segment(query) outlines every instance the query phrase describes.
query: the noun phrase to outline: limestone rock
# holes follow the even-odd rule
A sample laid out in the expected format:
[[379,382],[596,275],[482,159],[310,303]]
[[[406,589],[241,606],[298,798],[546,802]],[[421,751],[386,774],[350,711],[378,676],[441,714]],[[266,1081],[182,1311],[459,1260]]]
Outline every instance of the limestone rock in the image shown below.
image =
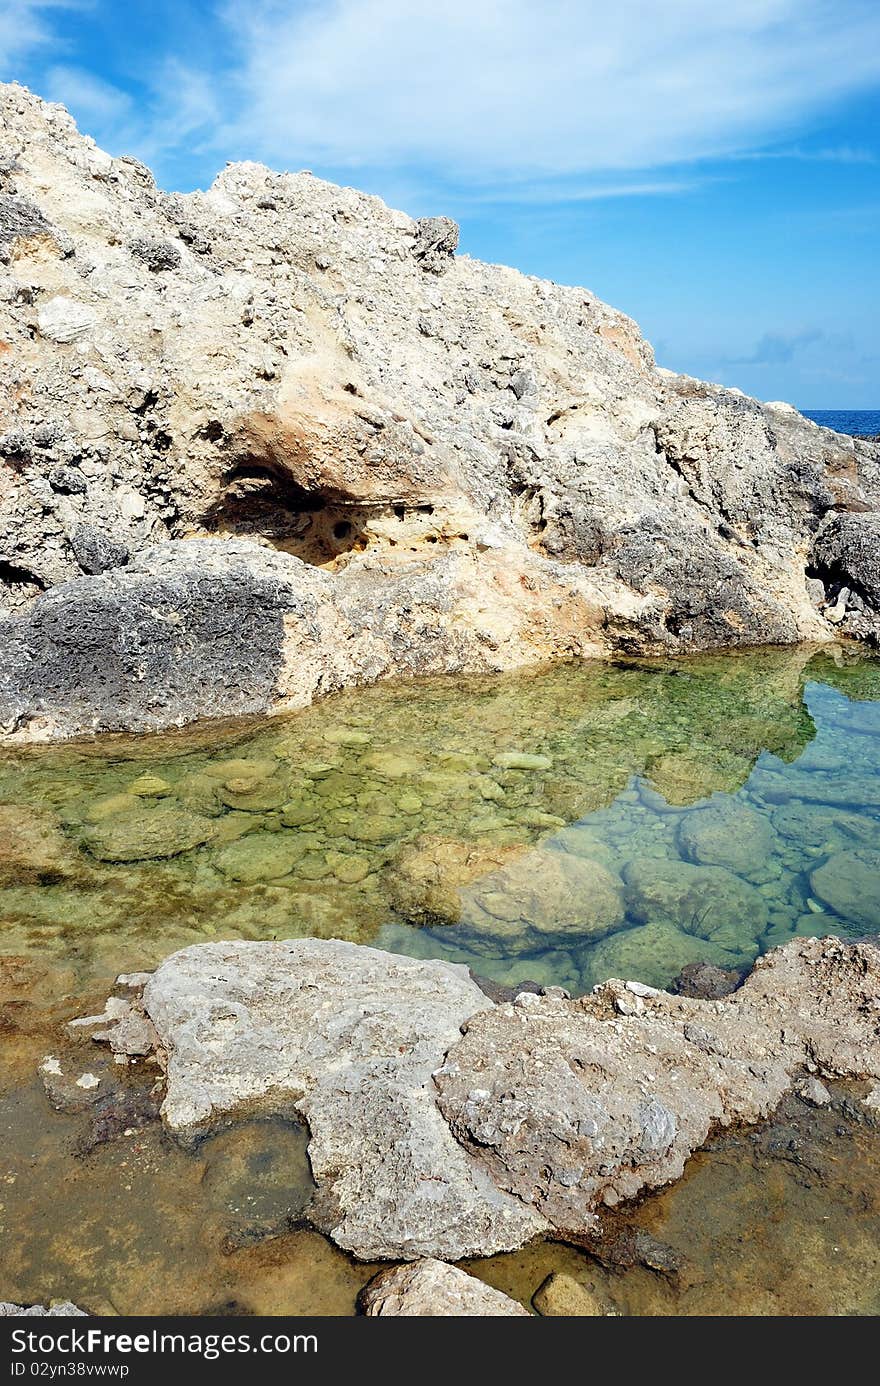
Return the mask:
[[568,1317],[603,1316],[607,1311],[599,1299],[586,1287],[573,1277],[564,1273],[551,1273],[534,1294],[532,1301],[534,1308],[543,1316],[564,1316]]
[[346,943],[314,940],[199,945],[170,956],[146,983],[140,1003],[117,999],[129,1019],[138,1007],[156,1033],[156,1056],[166,1073],[163,1120],[183,1140],[254,1113],[300,1114],[310,1126],[309,1155],[317,1188],[309,1216],[342,1247],[365,1259],[460,1258],[514,1248],[549,1230],[581,1237],[595,1230],[597,1211],[678,1178],[688,1157],[716,1127],[764,1118],[805,1076],[880,1079],[880,952],[873,945],[801,938],[761,958],[740,990],[718,1001],[701,1001],[615,980],[574,1002],[559,989],[520,992],[512,1003],[492,1004],[461,967],[413,960]]
[[621,1014],[614,1002],[627,990],[616,981],[577,1001],[529,994],[475,1016],[436,1077],[440,1106],[456,1135],[486,1167],[499,1187],[528,1201],[560,1231],[583,1233],[595,1222],[595,1211],[680,1177],[687,1157],[717,1125],[758,1120],[773,1110],[808,1061],[828,1075],[876,1076],[880,1069],[880,955],[873,948],[828,939],[799,941],[762,957],[741,989],[721,1001],[702,1002],[655,991]]
[[361,1291],[358,1308],[367,1316],[529,1316],[528,1311],[513,1299],[465,1272],[436,1259],[426,1258],[409,1265],[393,1267],[382,1271]]
[[[250,163],[229,165],[206,192],[164,195],[143,165],[97,151],[66,114],[16,85],[1,85],[0,122],[17,157],[0,194],[0,541],[0,614],[0,730],[36,739],[104,729],[174,725],[197,717],[292,707],[339,687],[420,673],[500,670],[551,659],[856,637],[877,638],[876,528],[880,501],[879,445],[832,434],[791,409],[660,370],[635,324],[584,289],[564,287],[456,255],[457,227],[443,217],[415,220],[360,192]],[[676,751],[656,782],[677,794]],[[736,779],[735,754],[709,787]]]
[[432,1253],[453,1259],[515,1247],[544,1228],[543,1220],[527,1207],[497,1190],[484,1170],[453,1139],[435,1104],[431,1079],[466,1018],[491,1004],[462,967],[413,960],[342,942],[298,940],[281,943],[231,943],[190,947],[166,960],[146,984],[142,1003],[167,1057],[167,1091],[162,1110],[165,1123],[182,1138],[190,1140],[241,1112],[295,1110],[307,1119],[311,1135],[309,1155],[318,1191],[311,1215],[341,1247],[364,1259],[415,1259]]

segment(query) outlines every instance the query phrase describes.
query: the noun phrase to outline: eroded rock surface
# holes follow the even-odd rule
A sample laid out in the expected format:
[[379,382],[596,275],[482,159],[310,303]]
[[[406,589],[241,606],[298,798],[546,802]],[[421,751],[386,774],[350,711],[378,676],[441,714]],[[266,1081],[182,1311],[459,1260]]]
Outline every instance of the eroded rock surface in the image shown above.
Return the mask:
[[680,1177],[686,1160],[716,1126],[755,1121],[770,1114],[806,1065],[830,1075],[875,1076],[880,1070],[880,954],[872,947],[829,938],[801,940],[762,957],[741,989],[720,1001],[699,1001],[613,980],[579,1001],[527,994],[474,1018],[436,1077],[441,1108],[458,1138],[484,1163],[498,1185],[533,1206],[562,1232],[585,1232],[595,1221],[595,1212]]
[[136,159],[110,157],[78,133],[68,113],[11,84],[0,88],[5,157],[0,182],[0,612],[0,726],[6,733],[44,737],[100,728],[165,726],[200,716],[299,705],[340,685],[423,672],[502,669],[543,659],[835,638],[840,632],[876,640],[879,628],[875,554],[880,494],[879,446],[822,430],[792,409],[659,370],[635,324],[582,288],[566,288],[456,255],[457,227],[442,216],[414,220],[357,191],[250,163],[227,166],[207,192],[165,195]]
[[156,1030],[166,1065],[167,1091],[161,1114],[170,1128],[187,1141],[244,1112],[294,1110],[307,1119],[311,1134],[309,1155],[318,1190],[312,1217],[342,1246],[364,1259],[413,1259],[433,1252],[454,1259],[517,1246],[543,1228],[541,1217],[497,1189],[483,1169],[456,1143],[436,1107],[431,1079],[466,1018],[491,1004],[462,967],[409,959],[342,942],[299,940],[275,944],[229,943],[188,948],[165,961],[144,988],[143,1008]]
[[364,1259],[459,1258],[517,1247],[546,1231],[582,1238],[596,1230],[598,1211],[679,1178],[687,1159],[717,1127],[764,1119],[797,1084],[834,1075],[880,1080],[880,953],[873,946],[801,938],[761,959],[742,988],[718,1001],[674,996],[639,983],[611,981],[573,1002],[558,987],[494,1005],[460,966],[414,960],[347,943],[315,940],[199,945],[170,956],[147,982],[140,1002],[110,1000],[120,1030],[99,1016],[97,1035],[125,1055],[153,1031],[167,1086],[162,1112],[166,1124],[184,1141],[254,1112],[302,1115],[310,1128],[309,1158],[318,1188],[309,1216],[341,1246]]
[[426,1258],[411,1265],[394,1267],[381,1272],[364,1288],[359,1297],[359,1307],[366,1316],[530,1316],[527,1310],[510,1297],[461,1270],[433,1258]]

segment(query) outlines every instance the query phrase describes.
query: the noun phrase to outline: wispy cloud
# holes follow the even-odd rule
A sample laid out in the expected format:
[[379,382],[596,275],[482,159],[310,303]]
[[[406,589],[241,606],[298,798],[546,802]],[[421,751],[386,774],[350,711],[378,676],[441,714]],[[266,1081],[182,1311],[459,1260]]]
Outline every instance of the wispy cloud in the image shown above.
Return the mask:
[[52,23],[53,11],[78,7],[81,0],[0,0],[0,77],[6,81],[16,76],[14,65],[42,48],[47,48],[57,41]]
[[235,111],[219,132],[220,143],[257,150],[272,163],[301,160],[339,167],[431,166],[463,181],[651,169],[738,152],[790,133],[810,113],[880,78],[880,7],[872,0],[731,0],[720,7],[699,0],[619,0],[611,7],[606,0],[507,0],[448,0],[440,6],[413,6],[410,0],[336,0],[293,7],[278,0],[255,0],[246,7],[228,4],[225,13],[239,49]]
[[816,346],[821,347],[823,357],[831,353],[841,357],[853,355],[855,347],[852,335],[846,332],[836,332],[814,326],[792,331],[769,331],[762,335],[751,352],[737,356],[728,356],[715,358],[725,366],[738,366],[771,367],[790,364]]
[[747,161],[756,161],[775,160],[816,163],[834,163],[846,165],[877,165],[880,161],[880,156],[874,151],[864,147],[847,145],[838,145],[813,148],[798,146],[792,146],[783,148],[740,152],[731,156],[734,160]]

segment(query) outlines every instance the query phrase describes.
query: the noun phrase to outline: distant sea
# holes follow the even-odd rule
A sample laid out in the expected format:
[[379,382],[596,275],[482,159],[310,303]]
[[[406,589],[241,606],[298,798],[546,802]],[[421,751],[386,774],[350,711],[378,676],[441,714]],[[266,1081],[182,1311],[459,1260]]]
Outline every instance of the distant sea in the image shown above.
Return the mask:
[[876,436],[880,433],[880,410],[805,410],[801,411],[805,416],[820,425],[842,433]]

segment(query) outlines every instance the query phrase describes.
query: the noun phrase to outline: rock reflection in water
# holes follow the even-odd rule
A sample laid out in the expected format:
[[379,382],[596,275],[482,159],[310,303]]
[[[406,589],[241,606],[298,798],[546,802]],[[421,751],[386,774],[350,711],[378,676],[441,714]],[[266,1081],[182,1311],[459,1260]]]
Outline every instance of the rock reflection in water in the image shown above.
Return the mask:
[[880,855],[880,711],[867,698],[880,691],[880,662],[799,651],[760,651],[671,662],[570,666],[494,679],[447,679],[347,693],[290,718],[256,726],[203,727],[155,738],[104,738],[69,746],[8,750],[0,756],[0,912],[3,955],[72,970],[81,989],[121,971],[151,966],[174,948],[213,937],[344,937],[417,954],[446,956],[506,984],[527,977],[579,991],[614,973],[666,985],[685,963],[701,960],[745,969],[760,951],[798,933],[876,929]]

